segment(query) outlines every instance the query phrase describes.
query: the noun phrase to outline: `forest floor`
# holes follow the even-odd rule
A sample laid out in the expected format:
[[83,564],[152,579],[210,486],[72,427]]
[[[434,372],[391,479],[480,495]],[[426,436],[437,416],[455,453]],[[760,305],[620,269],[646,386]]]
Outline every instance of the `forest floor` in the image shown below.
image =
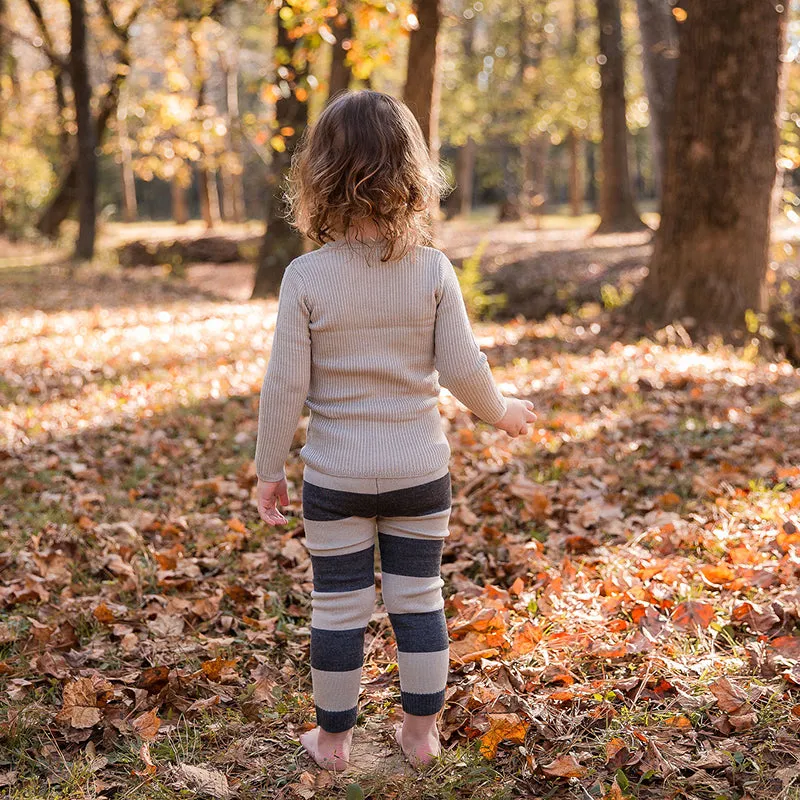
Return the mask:
[[248,301],[251,270],[242,265],[190,267],[185,281],[156,268],[122,271],[104,257],[72,273],[57,253],[0,245],[0,693],[0,789],[12,800],[177,800],[181,798],[342,798],[353,781],[375,800],[550,798],[736,800],[800,797],[800,371],[749,348],[694,344],[680,328],[657,331],[647,338],[621,329],[618,310],[647,257],[647,237],[586,240],[586,220],[563,228],[547,220],[539,231],[520,225],[447,223],[440,238],[454,261],[471,257],[481,245],[484,270],[510,296],[506,320],[474,326],[503,391],[534,400],[539,418],[529,437],[513,440],[477,421],[446,394],[442,398],[443,421],[453,449],[454,514],[442,564],[453,662],[441,727],[446,748],[439,762],[419,774],[404,765],[392,735],[400,698],[389,618],[379,603],[368,630],[363,693],[352,768],[341,776],[318,770],[296,738],[314,722],[308,659],[311,576],[299,511],[301,423],[288,469],[292,499],[288,529],[274,529],[260,522],[252,498],[257,405],[275,319],[276,301]]

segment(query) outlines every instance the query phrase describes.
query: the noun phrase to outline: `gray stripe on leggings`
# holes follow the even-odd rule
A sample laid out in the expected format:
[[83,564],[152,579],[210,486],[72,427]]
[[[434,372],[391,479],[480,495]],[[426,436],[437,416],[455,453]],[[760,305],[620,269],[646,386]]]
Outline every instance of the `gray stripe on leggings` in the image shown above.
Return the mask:
[[446,685],[449,672],[449,648],[438,652],[428,653],[409,653],[400,651],[397,655],[401,690],[411,693],[424,694],[435,693],[442,690]]
[[444,611],[440,609],[424,613],[389,614],[399,651],[416,653],[441,651],[449,647],[447,626]]
[[439,692],[431,694],[420,694],[401,692],[401,704],[404,711],[409,714],[420,716],[426,716],[438,713],[444,707],[445,689]]
[[313,669],[331,672],[347,672],[361,667],[363,663],[365,628],[333,631],[318,629],[312,626],[310,642],[310,662]]
[[324,710],[318,706],[315,706],[317,724],[324,730],[331,733],[338,733],[346,731],[355,726],[357,720],[358,712],[357,706],[347,711],[336,712]]
[[419,577],[434,577],[439,575],[443,548],[443,540],[438,538],[420,539],[411,539],[407,537],[397,537],[382,533],[378,533],[380,553],[380,559],[382,571],[396,575]]
[[362,550],[352,553],[330,556],[311,556],[314,588],[315,592],[336,592],[355,591],[369,587],[374,581],[375,546],[374,544]]

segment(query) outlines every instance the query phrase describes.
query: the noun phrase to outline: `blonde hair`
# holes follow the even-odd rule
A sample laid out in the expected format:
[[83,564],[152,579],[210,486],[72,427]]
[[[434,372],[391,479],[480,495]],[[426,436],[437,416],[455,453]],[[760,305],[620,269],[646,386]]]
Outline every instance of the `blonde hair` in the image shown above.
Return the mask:
[[444,173],[432,160],[418,122],[405,104],[386,94],[369,90],[342,93],[327,105],[314,125],[306,129],[292,159],[287,194],[289,215],[295,227],[319,245],[341,237],[358,240],[361,223],[373,223],[384,243],[381,261],[402,257],[413,245],[430,243],[433,208],[447,189]]

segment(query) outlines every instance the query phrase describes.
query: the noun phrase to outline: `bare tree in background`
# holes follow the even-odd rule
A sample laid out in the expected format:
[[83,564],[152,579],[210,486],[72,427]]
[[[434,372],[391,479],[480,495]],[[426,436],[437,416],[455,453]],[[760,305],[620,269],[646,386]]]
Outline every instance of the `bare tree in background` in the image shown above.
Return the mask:
[[764,311],[771,210],[771,193],[775,178],[778,135],[776,115],[787,12],[784,6],[758,0],[683,0],[678,5],[680,55],[663,182],[661,225],[656,233],[649,273],[633,306],[642,318],[658,323],[691,318],[701,328],[727,332],[744,328],[747,311]]
[[623,47],[620,0],[597,0],[597,18],[599,30],[601,122],[602,130],[601,157],[602,178],[600,184],[599,210],[600,222],[597,233],[636,231],[646,227],[639,216],[634,203],[628,160],[628,133],[626,119],[625,76],[625,60]]
[[97,162],[95,130],[90,108],[92,92],[88,73],[85,8],[84,0],[69,0],[70,18],[70,73],[75,105],[78,145],[76,179],[78,206],[79,230],[75,251],[77,258],[91,259],[94,254],[96,227]]

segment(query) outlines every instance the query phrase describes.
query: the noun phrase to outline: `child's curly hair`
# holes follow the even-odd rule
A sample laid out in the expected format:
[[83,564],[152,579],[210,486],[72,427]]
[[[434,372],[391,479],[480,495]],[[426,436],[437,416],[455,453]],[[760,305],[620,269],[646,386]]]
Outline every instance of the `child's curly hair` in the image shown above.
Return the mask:
[[359,223],[374,223],[385,245],[381,257],[383,261],[402,257],[413,245],[430,243],[432,210],[447,188],[443,172],[432,160],[419,125],[405,104],[386,94],[369,90],[339,94],[323,111],[315,124],[306,130],[292,159],[287,196],[290,215],[296,228],[319,245],[343,237],[358,239]]

